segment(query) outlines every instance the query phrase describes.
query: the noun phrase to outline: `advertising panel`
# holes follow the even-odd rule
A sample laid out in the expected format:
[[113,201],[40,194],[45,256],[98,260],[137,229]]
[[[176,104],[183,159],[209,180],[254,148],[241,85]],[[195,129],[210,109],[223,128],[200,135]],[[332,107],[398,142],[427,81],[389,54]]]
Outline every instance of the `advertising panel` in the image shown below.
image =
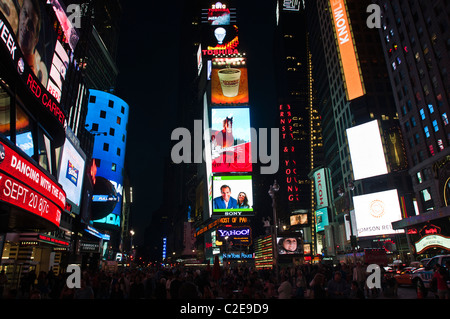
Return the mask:
[[66,195],[63,189],[39,168],[23,157],[2,141],[0,145],[0,199],[48,220],[59,227],[61,212],[65,208],[66,199]]
[[438,234],[431,234],[433,235],[428,235],[421,238],[419,241],[415,242],[415,246],[417,254],[421,254],[422,253],[427,249],[432,248],[434,247],[443,249],[449,251],[450,249],[450,237],[445,236]]
[[246,58],[242,57],[227,58],[213,58],[212,61],[211,86],[211,103],[215,105],[234,105],[239,104],[244,105],[249,103],[248,80],[248,75],[247,71]]
[[324,231],[325,227],[325,226],[329,225],[328,213],[328,209],[327,207],[323,207],[325,208],[316,209],[315,215],[316,213],[316,232],[323,231]]
[[287,236],[277,237],[277,247],[278,255],[299,255],[303,254],[303,242],[302,237],[296,234],[297,235]]
[[[12,62],[20,77],[26,86],[28,92],[35,96],[39,103],[40,108],[46,110],[63,127],[66,115],[60,107],[59,102],[60,95],[56,89],[53,82],[50,86],[50,91],[47,89],[54,55],[59,37],[55,29],[59,26],[54,17],[49,15],[46,9],[50,9],[45,4],[40,1],[35,2],[27,0],[20,5],[12,1],[8,1],[0,6],[0,29],[1,39],[5,49],[8,53]],[[58,52],[64,57],[58,58],[60,62],[55,62],[60,69],[53,69],[53,79],[63,80],[68,64],[67,53],[62,54],[62,51],[68,51],[63,49]],[[38,6],[34,7],[33,3],[38,4]]]
[[329,180],[328,169],[323,168],[314,172],[313,175],[315,185],[316,203],[316,208],[320,208],[329,206],[329,194],[332,194],[328,190],[330,186]]
[[211,143],[212,173],[234,172],[252,172],[250,116],[249,108],[213,108],[211,112],[211,135],[210,139]]
[[238,54],[239,39],[238,34],[238,29],[237,25],[223,25],[219,26],[214,26],[208,27],[203,29],[203,38],[202,42],[204,45],[204,49],[202,49],[202,54],[205,56],[209,56],[222,54]]
[[217,2],[213,4],[212,3],[211,8],[206,9],[202,9],[202,15],[201,22],[206,24],[215,25],[230,25],[230,23],[236,23],[236,8],[228,8],[227,5],[220,2]]
[[346,87],[347,99],[352,100],[365,94],[357,54],[347,13],[345,0],[330,0],[330,11],[332,15],[332,19],[341,62],[341,67]]
[[253,216],[253,201],[252,176],[242,176],[213,176],[213,216]]
[[346,130],[352,165],[353,169],[354,179],[357,180],[385,174],[389,173],[388,172],[380,131],[377,120],[369,122],[353,127]]
[[396,189],[363,195],[353,197],[357,231],[357,236],[362,237],[384,235],[403,233],[404,229],[398,230],[394,230],[391,223],[402,219],[398,193]]
[[247,246],[251,245],[252,241],[252,231],[251,227],[247,226],[239,226],[225,225],[227,226],[222,226],[217,229],[217,235],[219,240],[223,242],[227,241],[229,244],[230,242],[234,245],[240,245]]
[[[72,211],[78,215],[79,211],[85,168],[85,159],[86,157],[83,151],[72,143],[68,137],[63,146],[61,154],[60,167],[58,175],[58,181],[63,187],[66,193],[67,200],[72,203]],[[73,135],[74,134],[68,132],[68,136]]]
[[205,144],[204,151],[204,157],[206,168],[206,174],[207,184],[206,182],[207,189],[207,193],[208,209],[207,216],[211,217],[212,211],[212,171],[211,142],[210,144],[211,136],[211,131],[209,123],[209,114],[208,109],[209,111],[207,100],[207,96],[205,92],[203,99],[203,126],[204,124],[203,131]]
[[291,226],[300,225],[308,225],[308,214],[306,213],[294,213],[294,214],[290,216],[290,224]]

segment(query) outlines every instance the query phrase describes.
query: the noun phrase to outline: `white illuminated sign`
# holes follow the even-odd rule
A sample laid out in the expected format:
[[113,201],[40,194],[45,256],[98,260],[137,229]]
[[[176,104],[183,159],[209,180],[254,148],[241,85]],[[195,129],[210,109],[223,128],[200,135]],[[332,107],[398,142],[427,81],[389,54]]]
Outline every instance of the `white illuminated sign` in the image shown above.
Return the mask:
[[362,195],[353,197],[355,212],[357,232],[358,237],[385,235],[400,233],[404,233],[404,230],[394,230],[391,223],[402,219],[398,193],[396,189]]
[[377,120],[375,120],[370,122],[353,127],[346,130],[352,165],[353,169],[354,179],[357,180],[380,175],[387,174],[388,170],[381,138],[380,131]]
[[420,255],[424,250],[428,248],[435,247],[443,248],[449,250],[450,250],[450,238],[437,234],[433,235],[429,235],[425,236],[415,243],[416,251]]

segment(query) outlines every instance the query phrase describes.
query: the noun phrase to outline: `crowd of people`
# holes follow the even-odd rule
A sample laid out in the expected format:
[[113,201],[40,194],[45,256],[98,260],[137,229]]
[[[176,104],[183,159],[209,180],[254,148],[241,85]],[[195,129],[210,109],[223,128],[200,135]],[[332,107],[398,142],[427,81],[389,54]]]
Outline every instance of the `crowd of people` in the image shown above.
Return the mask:
[[179,266],[170,268],[164,267],[126,269],[117,271],[97,270],[83,270],[80,279],[81,288],[69,288],[67,284],[68,274],[55,275],[53,271],[41,272],[37,275],[33,272],[29,272],[21,281],[18,289],[8,289],[2,298],[21,299],[326,299],[360,299],[376,297],[381,293],[394,292],[394,284],[387,276],[382,276],[382,289],[368,289],[366,281],[368,275],[365,266],[361,264],[350,266],[342,263],[335,266],[320,264],[309,264],[280,268],[278,272],[271,270],[257,270],[251,267],[234,267],[214,269],[210,267],[196,268]]

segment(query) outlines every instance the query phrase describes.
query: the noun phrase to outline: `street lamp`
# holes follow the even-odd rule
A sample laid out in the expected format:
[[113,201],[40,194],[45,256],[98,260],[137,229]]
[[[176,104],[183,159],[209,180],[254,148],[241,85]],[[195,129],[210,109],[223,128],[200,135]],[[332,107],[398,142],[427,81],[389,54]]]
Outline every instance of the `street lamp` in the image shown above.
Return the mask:
[[[356,253],[355,249],[356,243],[356,236],[354,236],[353,231],[353,225],[351,215],[350,207],[349,208],[349,213],[348,218],[350,226],[350,241],[353,253],[354,261],[355,265],[356,263]],[[352,196],[352,193],[355,187],[353,182],[351,179],[347,184],[347,188],[349,191],[349,196],[350,202],[348,206],[353,206],[353,210],[354,208]],[[337,191],[338,194],[341,198],[345,193],[345,191],[342,185],[340,185]]]
[[276,193],[279,191],[280,187],[275,179],[273,185],[270,185],[270,188],[268,192],[271,198],[272,198],[273,216],[274,223],[273,228],[273,243],[274,259],[276,264],[275,267],[276,273],[278,277],[278,253],[276,244],[277,236],[277,231],[278,223],[276,205]]

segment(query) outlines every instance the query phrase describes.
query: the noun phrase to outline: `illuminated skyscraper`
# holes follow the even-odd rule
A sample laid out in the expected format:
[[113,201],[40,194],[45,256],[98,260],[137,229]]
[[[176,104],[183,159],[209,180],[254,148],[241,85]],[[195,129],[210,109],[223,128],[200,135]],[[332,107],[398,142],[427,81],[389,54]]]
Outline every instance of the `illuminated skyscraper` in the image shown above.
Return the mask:
[[379,31],[382,47],[391,84],[393,89],[396,108],[398,112],[408,160],[410,174],[417,204],[417,215],[396,223],[395,227],[406,228],[418,235],[412,235],[417,241],[419,234],[414,231],[423,228],[428,221],[442,228],[442,235],[448,235],[448,216],[450,216],[449,201],[449,173],[450,127],[448,117],[450,113],[449,102],[450,83],[448,73],[450,69],[450,24],[449,15],[450,5],[448,1],[375,1],[381,7],[381,25]]
[[[324,153],[324,167],[328,168],[330,173],[334,201],[329,213],[330,228],[324,229],[328,238],[333,238],[334,242],[330,241],[326,251],[331,257],[350,249],[350,236],[357,229],[356,221],[352,220],[353,232],[348,227],[348,215],[354,211],[352,198],[357,195],[373,193],[388,189],[398,189],[399,199],[402,203],[401,214],[405,216],[413,213],[410,179],[407,175],[408,163],[406,159],[392,89],[387,80],[388,75],[377,31],[368,27],[366,23],[367,16],[360,13],[366,10],[371,1],[339,1],[320,0],[313,2],[306,2],[307,17],[312,55],[314,84],[315,84],[319,112],[322,118]],[[383,151],[387,167],[385,174],[363,179],[355,174],[355,163],[350,155],[349,140],[347,135],[348,129],[376,120],[378,124],[377,132],[382,141]],[[359,247],[372,247],[371,237],[360,237]],[[397,248],[407,247],[404,237],[398,237]]]
[[281,186],[278,203],[278,215],[283,226],[291,226],[290,220],[291,216],[300,214],[309,216],[307,225],[302,225],[301,229],[304,233],[305,242],[312,243],[313,252],[315,249],[315,241],[314,188],[309,177],[310,172],[321,164],[322,142],[322,132],[319,114],[315,105],[313,83],[311,54],[307,38],[306,12],[301,2],[291,6],[279,0],[277,8],[277,23],[275,48],[277,89],[280,135],[280,170],[278,180]]

